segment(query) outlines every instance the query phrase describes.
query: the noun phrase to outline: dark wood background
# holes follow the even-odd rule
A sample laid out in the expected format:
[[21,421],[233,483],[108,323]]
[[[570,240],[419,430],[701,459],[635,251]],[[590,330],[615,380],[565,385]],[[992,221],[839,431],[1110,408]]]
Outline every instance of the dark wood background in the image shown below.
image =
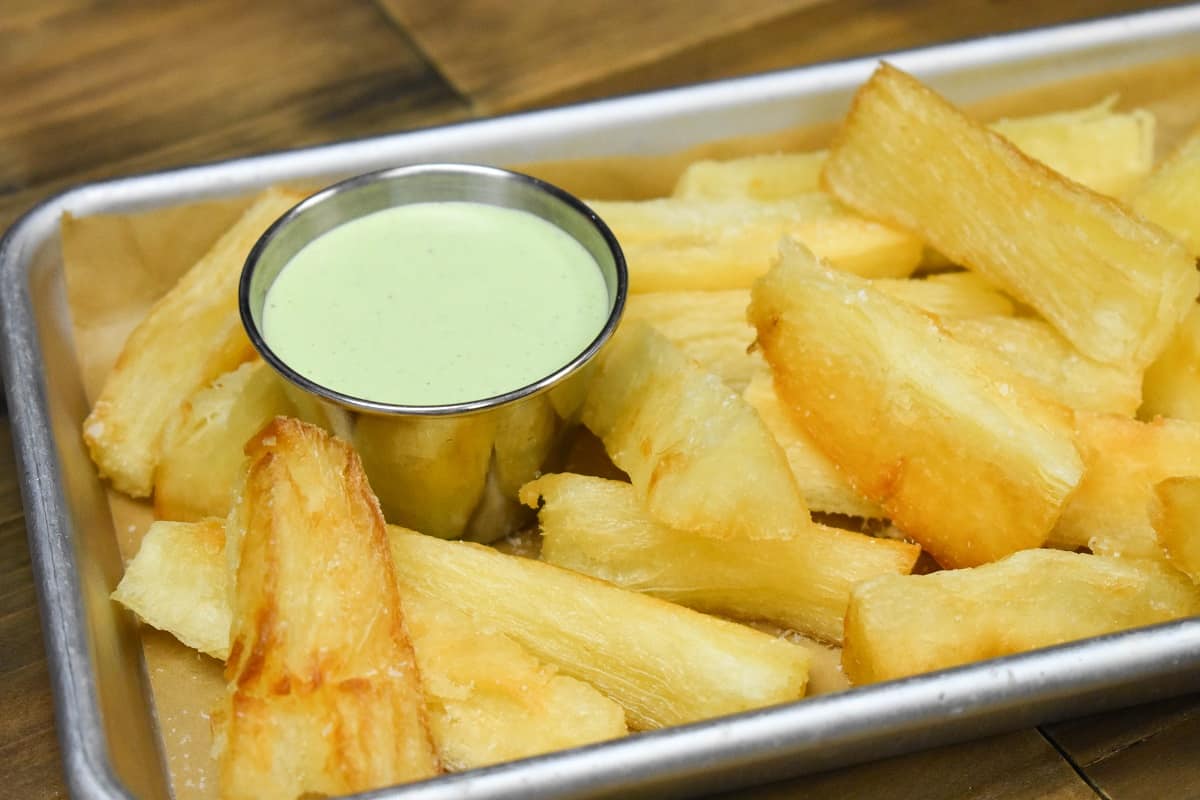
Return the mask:
[[[1165,5],[1127,0],[1028,2],[1024,0],[612,0],[445,0],[198,0],[187,2],[56,0],[3,0],[0,14],[0,229],[39,200],[66,186],[98,178],[408,129],[526,108],[921,45]],[[1117,800],[1200,797],[1200,698],[1191,697],[892,759],[740,795],[744,797],[1011,798],[1113,798]],[[35,800],[66,796],[7,421],[0,419],[0,796]]]

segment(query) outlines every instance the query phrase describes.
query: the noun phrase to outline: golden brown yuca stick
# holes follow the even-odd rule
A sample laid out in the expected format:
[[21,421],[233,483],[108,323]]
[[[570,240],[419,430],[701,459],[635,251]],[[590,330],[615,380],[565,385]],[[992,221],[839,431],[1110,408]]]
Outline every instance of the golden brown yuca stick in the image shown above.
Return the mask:
[[135,557],[126,565],[124,573],[112,597],[153,627],[170,633],[184,644],[222,661],[228,657],[232,616],[230,595],[225,556],[225,519],[211,519],[193,522],[155,521],[145,534]]
[[868,217],[917,233],[952,260],[981,273],[1015,297],[1036,309],[1084,354],[1103,362],[1143,367],[1157,356],[1196,297],[1200,282],[1191,257],[1181,244],[1114,202],[1068,180],[1027,157],[1007,141],[973,121],[910,76],[884,64],[860,90],[823,171],[823,182],[841,200]]
[[776,388],[806,432],[864,496],[879,503],[899,528],[947,567],[970,566],[994,560],[1014,551],[1041,545],[1082,473],[1069,410],[1043,399],[1039,392],[990,353],[950,340],[929,316],[872,288],[870,282],[824,268],[806,250],[787,248],[780,263],[754,287],[750,314],[765,356],[775,373]]
[[154,472],[154,504],[156,518],[186,521],[225,516],[231,507],[233,490],[239,478],[244,456],[243,449],[246,442],[276,416],[296,413],[280,378],[264,361],[256,360],[244,364],[186,398],[166,422],[162,435],[161,455]]
[[442,541],[428,536],[399,533],[392,538],[393,553],[402,584],[438,603],[454,607],[519,642],[541,660],[555,664],[566,674],[590,683],[625,708],[629,725],[637,729],[661,728],[797,699],[804,695],[809,657],[804,650],[781,639],[557,567],[470,543]]
[[760,355],[750,351],[754,341],[754,331],[744,318],[750,297],[747,289],[721,291],[650,292],[630,296],[625,309],[625,323],[640,319],[646,321],[664,335],[689,358],[719,377],[733,390],[742,390],[756,371],[766,367]]
[[628,263],[631,293],[699,290],[708,291],[746,288],[766,270],[774,258],[781,235],[795,237],[840,268],[870,277],[904,277],[911,273],[920,261],[923,246],[916,237],[864,219],[848,211],[821,192],[778,203],[757,203],[749,201],[714,202],[664,199],[636,202],[595,202],[591,204],[619,237]]
[[1193,257],[1200,258],[1200,216],[1196,213],[1200,205],[1200,127],[1191,132],[1187,138],[1168,158],[1161,162],[1132,196],[1131,205],[1134,211],[1170,232],[1186,245]]
[[612,461],[629,475],[649,514],[667,526],[719,538],[768,539],[803,534],[811,524],[807,508],[793,478],[785,455],[752,409],[714,375],[695,365],[661,334],[643,322],[637,321],[621,330],[604,353],[583,410],[583,423],[602,440]]
[[678,199],[715,201],[742,199],[760,202],[778,202],[801,195],[820,191],[820,173],[828,154],[826,149],[808,152],[792,153],[758,154],[724,161],[704,160],[693,162],[681,174],[671,195]]
[[[735,390],[743,389],[754,374],[765,366],[760,354],[751,351],[755,333],[744,317],[750,298],[748,288],[719,291],[683,291],[649,292],[630,296],[625,311],[626,320],[644,319],[666,336],[690,358],[717,375]],[[877,279],[873,285],[879,289],[933,313],[946,317],[1009,314],[1013,313],[1013,303],[983,278],[969,271],[930,276],[923,279]]]
[[280,416],[247,444],[248,468],[228,523],[226,562],[233,566],[231,645],[226,670],[227,694],[214,714],[214,736],[222,798],[293,798],[308,794],[339,795],[437,775],[440,768],[426,722],[425,699],[403,615],[382,514],[352,448],[310,425]]
[[[403,609],[425,693],[430,730],[443,764],[450,770],[465,770],[618,737],[626,732],[623,709],[585,683],[563,675],[503,635],[485,629],[465,615],[401,588]],[[194,523],[155,522],[112,596],[151,625],[168,632],[186,644],[224,661],[228,654],[231,617],[224,551],[224,520],[212,520]]]
[[743,393],[743,399],[752,406],[785,453],[794,478],[811,510],[872,519],[883,519],[887,515],[878,504],[867,499],[854,489],[846,477],[819,448],[778,396],[771,372],[765,369],[755,375]]
[[882,577],[862,584],[854,589],[846,622],[843,666],[852,683],[863,684],[903,677],[1200,613],[1200,593],[1185,576],[1158,562],[1119,559],[1049,550],[1028,550],[981,567],[922,575]]
[[[990,125],[992,130],[1006,137],[1025,153],[1075,181],[1103,194],[1121,198],[1149,173],[1153,162],[1155,118],[1149,112],[1137,110],[1127,113],[1114,111],[1115,97],[1087,108],[1027,117],[998,120]],[[827,150],[799,153],[760,154],[726,161],[694,161],[679,178],[672,196],[683,199],[779,201],[820,190],[820,173],[828,154]]]
[[1159,544],[1164,550],[1171,565],[1185,574],[1196,584],[1200,584],[1200,477],[1170,479],[1155,485],[1156,503],[1152,512],[1152,520]]
[[1011,300],[986,279],[975,273],[962,271],[938,274],[915,280],[881,279],[874,281],[874,286],[889,295],[944,318],[974,317],[987,315],[994,316],[1006,316],[1014,314],[1014,306]]
[[1144,372],[1142,384],[1142,403],[1138,416],[1148,420],[1160,416],[1196,421],[1200,421],[1200,307],[1194,304],[1160,355]]
[[850,590],[859,582],[883,574],[908,574],[921,551],[916,545],[818,525],[791,539],[763,541],[715,540],[668,528],[651,519],[642,509],[630,484],[571,474],[553,474],[538,479],[522,488],[521,500],[535,509],[541,500],[539,519],[543,540],[541,556],[547,562],[702,611],[751,620],[764,620],[831,642],[840,642]]
[[1074,181],[1101,194],[1117,198],[1124,197],[1149,173],[1153,165],[1155,136],[1155,117],[1148,111],[1117,112],[1113,110],[1117,97],[1113,96],[1091,107],[1026,117],[1002,119],[989,124],[990,128],[1010,141],[1024,153]]
[[244,332],[237,307],[237,285],[245,258],[256,240],[270,224],[303,197],[296,193],[273,189],[264,193],[196,265],[155,305],[128,338],[83,427],[84,438],[98,470],[118,490],[136,497],[147,497],[152,490],[153,472],[159,457],[160,437],[164,424],[186,397],[253,356],[253,350]]
[[982,316],[967,318],[944,318],[941,325],[958,341],[988,350],[1000,357],[1008,366],[1033,382],[1051,398],[1074,409],[1133,416],[1141,400],[1142,382],[1138,370],[1128,367],[1100,363],[1080,354],[1072,345],[1044,321],[1025,317]]
[[1162,552],[1155,535],[1151,517],[1155,500],[1153,487],[1164,479],[1180,477],[1200,477],[1200,423],[1162,419],[1150,424],[1122,417],[1080,413],[1077,417],[1077,443],[1085,465],[1084,476],[1076,491],[1067,502],[1051,536],[1051,544],[1062,547],[1088,547],[1098,554],[1138,558],[1162,558]]

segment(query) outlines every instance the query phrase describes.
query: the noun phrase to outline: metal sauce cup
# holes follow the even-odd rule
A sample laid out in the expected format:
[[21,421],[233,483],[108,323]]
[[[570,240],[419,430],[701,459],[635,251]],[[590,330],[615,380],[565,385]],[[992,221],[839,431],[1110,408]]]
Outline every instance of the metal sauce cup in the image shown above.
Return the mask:
[[[249,338],[260,354],[284,379],[298,414],[355,444],[388,521],[441,537],[491,541],[516,531],[531,520],[531,513],[517,502],[517,490],[526,482],[560,466],[586,392],[587,368],[615,330],[623,312],[627,290],[627,274],[623,254],[612,232],[585,204],[563,190],[529,176],[496,168],[461,164],[426,164],[391,169],[347,179],[306,199],[275,222],[256,243],[245,262],[239,289],[240,313]],[[606,323],[587,347],[561,368],[530,384],[496,396],[448,405],[408,406],[351,396],[304,377],[279,358],[262,336],[262,318],[267,292],[283,268],[305,245],[339,225],[372,213],[408,203],[465,200],[529,212],[567,232],[593,256],[607,286],[609,310]]]

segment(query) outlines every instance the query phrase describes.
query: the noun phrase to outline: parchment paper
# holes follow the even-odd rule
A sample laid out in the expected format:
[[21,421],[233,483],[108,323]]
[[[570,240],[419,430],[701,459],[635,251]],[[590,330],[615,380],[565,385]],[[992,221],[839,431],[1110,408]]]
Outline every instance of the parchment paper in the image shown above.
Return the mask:
[[[98,216],[62,220],[64,267],[80,366],[89,400],[94,400],[126,337],[152,304],[212,244],[250,202],[248,198],[197,203],[130,215]],[[208,716],[222,691],[221,664],[180,645],[170,635],[146,629],[143,641],[162,737],[177,799],[200,800],[217,797]],[[1117,92],[1121,108],[1143,107],[1157,114],[1159,156],[1200,120],[1200,57],[1056,85],[1034,92],[994,99],[972,109],[981,120],[1086,106]],[[668,194],[684,166],[697,158],[729,158],[749,153],[814,149],[826,145],[834,126],[821,126],[710,144],[675,155],[651,158],[633,157],[516,166],[589,199],[641,199]],[[125,560],[133,556],[152,517],[149,505],[109,492],[114,524]]]

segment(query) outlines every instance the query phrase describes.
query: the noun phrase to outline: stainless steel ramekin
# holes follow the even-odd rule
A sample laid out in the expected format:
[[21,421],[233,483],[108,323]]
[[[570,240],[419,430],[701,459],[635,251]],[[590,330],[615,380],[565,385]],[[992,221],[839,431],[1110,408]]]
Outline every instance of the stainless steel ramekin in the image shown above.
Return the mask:
[[[260,354],[286,380],[298,414],[351,441],[357,448],[388,521],[442,537],[490,541],[515,531],[530,519],[516,499],[517,488],[560,462],[569,432],[576,424],[591,362],[612,335],[622,316],[627,290],[627,272],[621,248],[608,227],[585,204],[563,190],[529,176],[491,167],[462,164],[421,164],[375,172],[342,181],[304,200],[275,222],[256,243],[245,262],[239,289],[240,313],[249,338]],[[276,355],[261,334],[262,315],[268,289],[285,265],[308,243],[337,226],[370,213],[405,204],[435,201],[471,201],[531,212],[570,234],[594,257],[608,289],[609,313],[605,324],[588,346],[568,363],[539,380],[500,395],[449,405],[400,405],[344,394],[302,376]]]

